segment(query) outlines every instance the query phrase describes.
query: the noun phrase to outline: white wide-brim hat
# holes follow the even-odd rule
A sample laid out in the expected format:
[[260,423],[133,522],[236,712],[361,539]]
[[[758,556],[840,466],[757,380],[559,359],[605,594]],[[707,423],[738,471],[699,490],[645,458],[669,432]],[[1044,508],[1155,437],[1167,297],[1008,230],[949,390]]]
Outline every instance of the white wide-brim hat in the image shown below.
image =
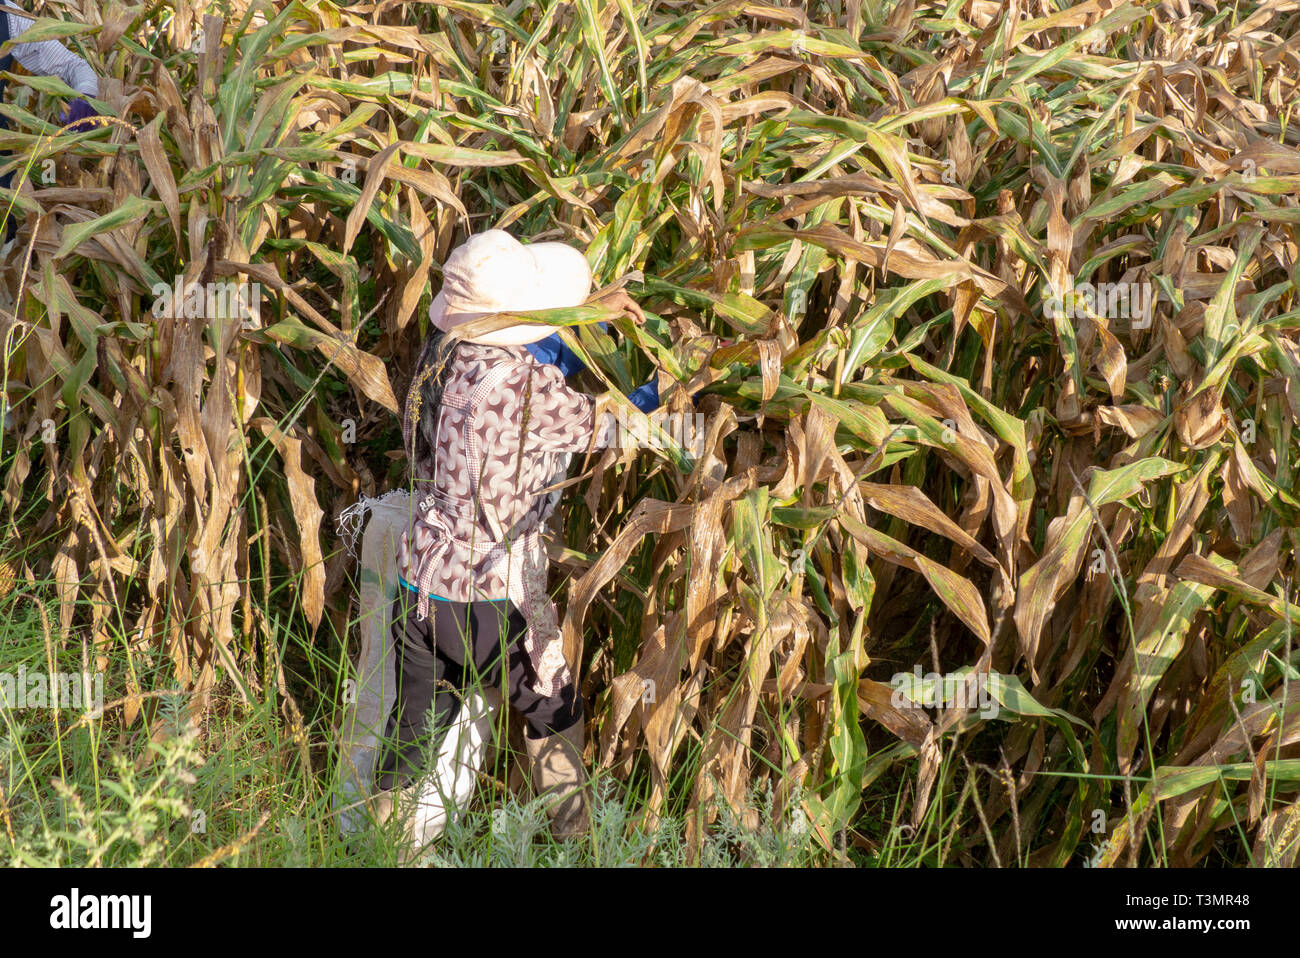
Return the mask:
[[[478,319],[497,313],[575,307],[585,302],[591,293],[592,273],[584,254],[561,241],[522,244],[504,230],[495,229],[474,235],[450,254],[443,267],[443,286],[430,305],[429,318],[438,329],[449,333]],[[499,346],[518,346],[540,341],[555,332],[556,327],[527,322],[465,337],[466,341]]]

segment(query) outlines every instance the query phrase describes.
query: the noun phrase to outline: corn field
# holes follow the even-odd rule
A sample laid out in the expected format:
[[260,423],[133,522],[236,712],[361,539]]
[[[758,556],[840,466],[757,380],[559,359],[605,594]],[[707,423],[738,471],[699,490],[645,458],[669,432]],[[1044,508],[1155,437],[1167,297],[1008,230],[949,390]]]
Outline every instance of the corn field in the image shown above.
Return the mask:
[[[0,265],[0,337],[4,345],[4,602],[48,595],[47,645],[110,670],[105,727],[122,741],[150,738],[161,719],[150,677],[163,671],[200,720],[227,699],[280,703],[286,749],[307,771],[327,765],[357,610],[354,560],[334,526],[345,506],[408,482],[398,417],[445,257],[470,233],[494,227],[583,249],[600,286],[622,282],[648,314],[644,327],[581,309],[564,335],[591,363],[581,388],[629,390],[656,374],[670,413],[700,425],[699,441],[632,444],[575,459],[550,546],[569,662],[580,665],[593,768],[646,784],[645,823],[680,812],[698,849],[724,807],[758,828],[748,795],[770,792],[774,817],[800,810],[825,853],[846,860],[906,844],[927,865],[1294,865],[1300,846],[1300,648],[1300,476],[1300,47],[1300,2],[833,1],[794,5],[664,2],[36,3],[38,36],[63,39],[100,73],[101,123],[76,134],[51,122],[68,91],[56,78],[11,78],[0,145],[16,188],[0,194],[25,224]],[[993,707],[934,707],[935,676],[958,676],[992,690]],[[189,309],[191,285],[256,290],[256,319],[242,322],[231,301]],[[328,649],[329,676],[297,677],[293,649]],[[929,676],[900,698],[898,676]]]

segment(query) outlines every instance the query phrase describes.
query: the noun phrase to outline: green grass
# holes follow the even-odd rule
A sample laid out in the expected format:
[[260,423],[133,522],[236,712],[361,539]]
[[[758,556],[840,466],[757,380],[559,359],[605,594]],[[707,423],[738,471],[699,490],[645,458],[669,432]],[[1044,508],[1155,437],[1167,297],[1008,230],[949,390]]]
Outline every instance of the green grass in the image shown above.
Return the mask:
[[[160,692],[142,711],[161,719],[159,740],[150,742],[145,721],[124,725],[122,707],[112,705],[126,689],[105,688],[105,714],[86,722],[84,710],[37,708],[0,709],[0,784],[3,788],[0,861],[15,866],[190,866],[198,864],[303,867],[381,867],[398,865],[400,823],[395,818],[382,828],[371,823],[347,839],[340,836],[331,788],[334,756],[330,736],[341,720],[337,707],[314,695],[303,699],[315,708],[307,729],[308,748],[302,751],[272,697],[246,706],[224,682],[212,708],[197,726],[185,718],[182,695],[165,693],[168,671],[163,662],[140,673],[142,687]],[[642,782],[620,783],[606,773],[593,777],[590,836],[558,843],[548,831],[544,799],[507,791],[496,776],[507,772],[515,757],[503,749],[482,779],[473,804],[416,863],[441,866],[681,866],[688,860],[685,820],[669,816],[646,828]],[[752,802],[761,826],[754,831],[732,817],[725,803],[718,803],[719,818],[701,844],[699,864],[707,867],[816,865],[827,862],[797,812],[791,822],[773,827],[771,796],[755,795]],[[46,646],[40,620],[42,608],[24,589],[2,600],[4,616],[0,631],[6,668],[45,672]],[[56,670],[78,670],[81,664],[67,650],[56,651]],[[109,675],[125,675],[125,661],[109,661]]]
[[[168,662],[133,658],[139,687],[146,695],[132,724],[124,723],[125,643],[108,652],[103,714],[68,708],[0,708],[0,862],[21,866],[137,866],[390,867],[400,865],[400,822],[395,818],[381,828],[370,821],[347,838],[340,836],[334,787],[337,734],[343,720],[336,689],[340,647],[319,637],[314,644],[281,629],[287,688],[245,704],[227,679],[220,682],[211,707],[196,725],[185,716],[183,696],[172,689]],[[932,797],[920,822],[907,821],[917,782],[898,742],[868,733],[870,757],[856,828],[831,836],[831,851],[815,839],[797,792],[780,813],[772,794],[752,787],[742,816],[716,797],[696,848],[691,848],[686,810],[699,759],[686,759],[663,816],[648,815],[649,778],[642,762],[622,782],[606,769],[593,774],[590,835],[559,843],[548,832],[544,799],[533,798],[526,785],[526,760],[505,745],[492,751],[470,806],[412,864],[461,867],[778,866],[936,867],[980,864],[1027,865],[1038,809],[1019,809],[994,834],[980,784],[999,779],[997,748],[982,731],[982,742],[957,735],[945,740]],[[45,673],[52,653],[55,672],[81,669],[80,649],[59,648],[45,633],[54,616],[49,587],[24,587],[0,600],[0,641],[6,670]],[[1209,860],[1228,865],[1249,854],[1250,843],[1239,828],[1221,835]],[[1122,784],[1100,775],[1066,774],[1061,784],[1090,785],[1095,796],[1111,792],[1121,804]],[[1157,862],[1162,845],[1157,822],[1148,821],[1139,851],[1142,860]],[[1086,865],[1104,836],[1084,834],[1071,864]],[[496,741],[510,741],[503,715]],[[303,715],[303,734],[296,734],[297,714]]]

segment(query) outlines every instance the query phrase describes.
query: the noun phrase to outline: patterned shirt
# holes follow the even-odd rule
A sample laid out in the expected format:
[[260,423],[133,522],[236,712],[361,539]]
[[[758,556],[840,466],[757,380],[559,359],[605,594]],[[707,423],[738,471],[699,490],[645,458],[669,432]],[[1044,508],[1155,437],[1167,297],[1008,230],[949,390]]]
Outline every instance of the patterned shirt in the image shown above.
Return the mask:
[[411,468],[415,514],[398,548],[398,574],[421,594],[417,617],[426,617],[430,594],[461,602],[510,598],[529,622],[529,635],[525,641],[539,678],[533,687],[541,694],[556,694],[570,678],[560,645],[558,619],[546,585],[547,559],[541,533],[561,496],[561,490],[542,491],[564,479],[573,453],[608,444],[613,437],[608,413],[598,434],[594,429],[596,398],[570,389],[556,366],[537,362],[526,348],[461,343],[451,361],[439,410],[436,449],[428,456],[412,457],[414,432],[419,420],[421,370],[408,394],[403,422],[404,440]]
[[[80,57],[72,53],[56,40],[27,43],[15,42],[10,51],[15,62],[30,74],[36,76],[58,76],[70,87],[87,96],[98,97],[99,80],[93,69]],[[2,8],[7,19],[10,38],[16,38],[31,27],[35,21],[17,12],[11,5],[5,4]]]

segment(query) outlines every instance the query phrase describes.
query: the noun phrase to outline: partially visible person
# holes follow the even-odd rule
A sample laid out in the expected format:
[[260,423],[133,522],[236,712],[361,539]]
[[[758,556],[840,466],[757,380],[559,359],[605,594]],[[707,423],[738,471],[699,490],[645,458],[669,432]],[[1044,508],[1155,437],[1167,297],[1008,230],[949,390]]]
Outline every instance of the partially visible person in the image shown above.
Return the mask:
[[[59,118],[60,127],[72,125],[73,132],[81,132],[93,125],[87,121],[97,113],[86,98],[98,98],[99,78],[87,62],[67,49],[61,42],[54,40],[27,43],[17,42],[5,53],[4,44],[17,39],[35,23],[22,9],[8,3],[0,3],[0,72],[24,73],[35,76],[56,76],[82,96],[71,102]],[[0,220],[4,225],[4,243],[12,240],[17,228],[17,218],[9,201],[0,200]],[[10,190],[15,170],[0,174],[0,187]],[[0,129],[9,129],[9,119],[0,112]],[[0,75],[0,103],[4,100],[6,80]],[[0,151],[0,165],[8,158],[9,153]]]
[[[503,312],[574,307],[588,301],[593,276],[582,252],[563,243],[522,244],[502,229],[472,236],[452,253],[443,267],[443,286],[430,308],[431,325],[405,405],[403,432],[417,512],[397,547],[398,592],[390,618],[395,649],[397,698],[386,732],[391,744],[378,762],[379,816],[390,815],[399,794],[416,791],[426,736],[441,741],[457,718],[457,690],[495,687],[505,678],[511,705],[524,718],[524,737],[538,793],[548,794],[552,833],[559,839],[584,833],[590,825],[585,801],[584,712],[576,681],[564,656],[561,632],[547,583],[548,560],[542,533],[561,496],[555,484],[565,476],[571,455],[606,446],[613,435],[609,396],[588,396],[568,388],[560,365],[538,360],[526,347],[551,337],[551,327],[526,323],[466,337],[463,329],[481,317]],[[644,323],[642,309],[621,291],[602,300]]]

